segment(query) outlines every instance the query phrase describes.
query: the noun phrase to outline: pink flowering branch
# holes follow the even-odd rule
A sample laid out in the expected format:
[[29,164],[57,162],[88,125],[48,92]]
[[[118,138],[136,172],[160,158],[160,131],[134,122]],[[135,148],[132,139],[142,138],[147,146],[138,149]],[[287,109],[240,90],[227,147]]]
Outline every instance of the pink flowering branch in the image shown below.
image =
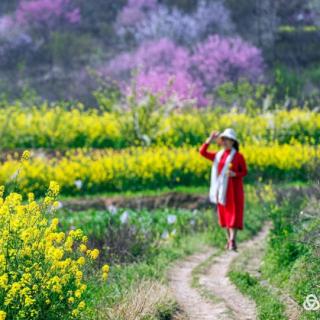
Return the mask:
[[81,18],[80,12],[79,8],[75,8],[72,4],[72,0],[21,0],[16,11],[15,16],[16,21],[19,25],[26,26],[37,24],[52,26],[56,23],[60,22],[62,18],[66,22],[73,24],[80,22]]

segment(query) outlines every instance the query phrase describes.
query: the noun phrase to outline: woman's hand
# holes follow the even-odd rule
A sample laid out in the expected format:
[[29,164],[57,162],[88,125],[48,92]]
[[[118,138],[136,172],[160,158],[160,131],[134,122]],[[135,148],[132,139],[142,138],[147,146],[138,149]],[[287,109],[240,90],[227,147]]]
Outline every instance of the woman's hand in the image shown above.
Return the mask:
[[228,170],[228,176],[231,177],[236,177],[236,173],[234,171],[230,170]]
[[219,135],[219,132],[215,131],[211,132],[210,136],[207,138],[206,143],[209,143],[209,145],[212,141],[216,141],[217,143],[217,139]]

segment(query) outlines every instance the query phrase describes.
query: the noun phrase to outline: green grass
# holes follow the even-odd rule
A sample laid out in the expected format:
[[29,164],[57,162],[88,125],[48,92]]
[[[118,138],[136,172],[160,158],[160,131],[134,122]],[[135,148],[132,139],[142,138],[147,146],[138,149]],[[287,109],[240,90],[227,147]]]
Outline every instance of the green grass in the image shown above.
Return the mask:
[[[218,226],[217,215],[215,211],[209,213],[212,217],[212,224],[209,219],[206,231],[200,233],[182,234],[178,238],[173,238],[162,244],[154,250],[149,251],[145,254],[133,262],[128,263],[119,263],[110,259],[110,275],[107,283],[101,281],[94,269],[87,275],[88,285],[87,297],[83,297],[87,302],[89,312],[88,319],[97,319],[95,315],[100,311],[103,312],[105,307],[113,309],[114,305],[126,298],[131,289],[136,287],[145,280],[155,281],[160,284],[166,284],[166,274],[172,263],[202,249],[205,246],[217,246],[218,252],[224,247],[226,240],[225,231]],[[245,228],[238,235],[239,241],[247,240],[259,232],[265,222],[270,216],[270,209],[273,205],[273,200],[268,199],[268,197],[261,197],[261,191],[264,192],[262,183],[254,186],[246,184],[245,224]],[[209,265],[215,257],[211,257],[208,261],[203,262],[193,273],[193,284],[196,288],[199,276]],[[187,188],[181,187],[174,191],[199,193],[208,191],[208,187]],[[176,310],[174,304],[168,302],[168,306],[162,304],[161,309],[174,313]],[[267,301],[266,305],[272,306],[273,310],[277,310],[276,303]],[[80,225],[85,228],[85,221],[91,218],[83,213],[80,215],[87,218]],[[126,193],[127,196],[134,196],[138,193]],[[209,294],[203,290],[202,294],[210,298]],[[162,189],[163,193],[171,190],[169,189]],[[142,194],[154,194],[152,190],[151,192]],[[108,245],[107,241],[104,241],[105,245]],[[71,214],[76,216],[77,212]],[[97,220],[95,223],[100,224]],[[290,184],[283,184],[287,186]]]
[[[316,242],[319,237],[319,224],[320,226],[319,211],[320,206],[319,197],[319,190],[314,189],[315,196],[308,199],[298,194],[291,194],[278,208],[271,217],[273,222],[273,227],[267,248],[262,269],[262,273],[263,277],[268,279],[272,285],[281,288],[282,291],[286,292],[300,305],[302,313],[300,319],[316,320],[320,319],[319,311],[304,311],[302,307],[303,303],[308,295],[312,293],[320,299],[320,275],[319,252]],[[308,214],[300,214],[306,212]]]
[[175,261],[202,249],[204,245],[211,245],[211,236],[207,233],[202,233],[189,236],[186,236],[177,242],[172,241],[162,247],[162,249],[157,255],[151,256],[142,261],[125,265],[112,265],[108,282],[105,284],[95,277],[91,277],[88,288],[89,300],[89,314],[94,315],[99,305],[106,305],[111,306],[124,297],[130,288],[144,279],[153,279],[166,284],[166,274],[171,263]]
[[127,198],[133,198],[139,196],[156,196],[170,192],[177,192],[191,194],[203,194],[208,192],[208,185],[204,185],[202,186],[179,186],[172,188],[168,187],[164,187],[152,190],[149,189],[136,191],[129,191],[131,190],[126,191],[118,192],[120,191],[114,192],[105,192],[92,194],[82,195],[61,195],[60,198],[61,200],[78,199],[92,199],[102,197],[106,197],[121,196]]
[[[288,190],[288,192],[281,203],[279,203],[270,211],[269,216],[273,224],[267,244],[262,266],[261,271],[261,278],[258,279],[247,273],[239,269],[233,270],[229,273],[231,279],[243,293],[254,299],[258,307],[259,319],[286,319],[284,313],[284,309],[279,300],[277,291],[270,292],[268,288],[261,284],[263,280],[267,280],[274,288],[280,288],[280,292],[290,296],[300,307],[300,320],[320,320],[319,311],[305,311],[302,306],[307,296],[312,293],[320,298],[320,278],[319,251],[315,244],[318,238],[319,232],[319,210],[320,206],[319,197],[316,201],[320,191],[314,188],[314,196],[307,197],[303,194]],[[311,187],[308,194],[313,192]]]
[[[81,199],[93,199],[103,197],[109,197],[120,196],[126,198],[133,198],[139,196],[157,196],[165,194],[169,192],[176,192],[188,194],[195,194],[204,195],[208,194],[209,190],[209,180],[206,184],[199,186],[179,186],[171,188],[169,187],[164,187],[152,190],[149,189],[136,191],[125,191],[118,192],[104,192],[92,194],[82,195],[62,195],[59,197],[62,201],[64,200]],[[300,186],[301,187],[306,187],[312,184],[305,181],[296,180],[294,181],[281,181],[274,184],[278,188],[287,188]],[[256,186],[257,182],[248,182],[244,181],[245,185],[252,186]]]
[[217,250],[211,255],[201,263],[192,270],[192,279],[191,284],[193,288],[196,288],[205,299],[208,299],[214,302],[219,302],[219,298],[216,296],[209,290],[203,285],[200,284],[200,276],[206,272],[214,262],[214,261],[219,255],[223,253],[223,251],[221,250]]
[[[224,230],[218,226],[216,218],[214,218],[208,232],[186,235],[168,242],[153,254],[148,254],[143,260],[128,264],[111,264],[110,278],[107,284],[101,283],[95,276],[90,278],[89,283],[89,298],[88,296],[90,311],[94,314],[99,306],[106,305],[111,307],[125,296],[129,289],[145,279],[153,279],[162,283],[166,283],[166,274],[171,264],[175,261],[193,253],[202,250],[204,246],[215,246],[218,248],[223,248],[225,244],[226,239]],[[266,213],[269,204],[261,202],[249,192],[247,199],[246,206],[246,227],[243,231],[239,233],[239,241],[247,240],[259,231],[268,215]],[[193,286],[197,286],[197,277],[213,261],[209,260],[198,266],[194,272]],[[251,189],[253,193],[255,189]],[[203,295],[207,294],[203,291]],[[214,260],[214,257],[209,258]]]
[[255,301],[256,303],[259,320],[288,320],[285,314],[285,310],[284,305],[280,302],[278,298],[271,293],[267,288],[263,287],[257,279],[246,272],[232,271],[228,273],[231,280],[238,288],[243,294],[247,295]]

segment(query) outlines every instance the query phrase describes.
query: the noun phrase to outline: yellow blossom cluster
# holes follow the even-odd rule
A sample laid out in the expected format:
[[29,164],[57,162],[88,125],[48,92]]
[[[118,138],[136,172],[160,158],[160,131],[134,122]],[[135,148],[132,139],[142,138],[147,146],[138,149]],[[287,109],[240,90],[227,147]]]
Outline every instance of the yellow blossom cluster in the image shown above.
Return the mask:
[[[58,226],[59,222],[57,218],[48,220],[48,215],[56,203],[55,199],[59,191],[59,185],[55,182],[51,182],[46,196],[42,202],[35,202],[33,193],[28,195],[28,201],[24,202],[22,196],[16,193],[12,193],[3,198],[4,187],[1,187],[0,208],[0,319],[12,320],[29,319],[73,319],[78,318],[86,307],[84,299],[86,288],[84,277],[85,268],[92,259],[96,259],[99,253],[97,249],[89,250],[86,246],[87,238],[80,229],[72,230],[68,233],[60,232]],[[103,278],[106,278],[103,271]]]

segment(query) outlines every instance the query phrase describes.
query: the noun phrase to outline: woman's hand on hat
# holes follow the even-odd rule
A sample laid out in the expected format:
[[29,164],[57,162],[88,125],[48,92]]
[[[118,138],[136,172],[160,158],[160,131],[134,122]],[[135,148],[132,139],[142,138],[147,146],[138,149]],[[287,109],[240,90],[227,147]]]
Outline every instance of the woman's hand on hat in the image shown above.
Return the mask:
[[207,143],[211,143],[213,141],[217,141],[217,139],[219,136],[219,132],[217,131],[212,131],[208,139],[207,138]]

